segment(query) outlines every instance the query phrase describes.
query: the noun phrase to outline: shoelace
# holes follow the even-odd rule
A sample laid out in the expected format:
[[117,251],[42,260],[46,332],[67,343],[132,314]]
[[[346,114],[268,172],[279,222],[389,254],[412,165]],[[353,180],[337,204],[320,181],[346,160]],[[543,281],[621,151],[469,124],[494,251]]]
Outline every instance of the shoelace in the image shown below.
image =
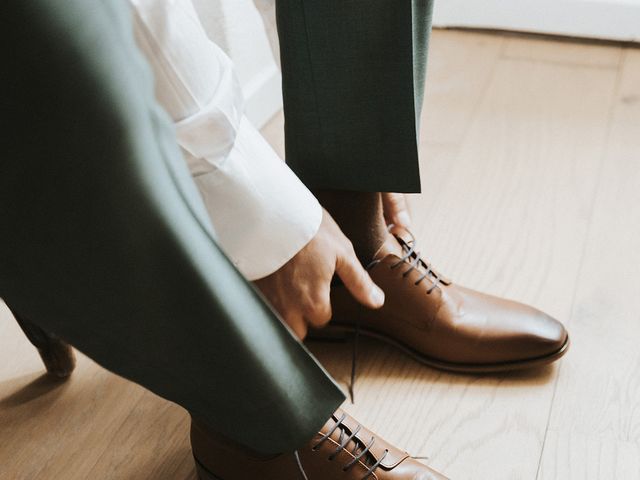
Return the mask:
[[[415,237],[408,229],[407,232],[411,236],[411,241],[407,242],[399,236],[395,236],[403,249],[404,255],[395,263],[390,268],[396,268],[401,265],[406,263],[406,261],[411,259],[408,269],[403,273],[403,277],[407,276],[414,270],[420,267],[425,269],[424,273],[413,283],[417,286],[425,279],[429,279],[432,284],[426,294],[431,294],[433,290],[439,287],[442,282],[440,275],[434,270],[430,264],[421,258],[421,254],[416,250],[417,244]],[[367,265],[365,269],[369,270],[382,261],[382,259],[375,259]],[[387,227],[389,232],[395,227],[392,223]]]
[[[439,274],[434,270],[430,264],[421,258],[421,254],[416,250],[417,244],[415,237],[411,232],[406,230],[412,239],[408,242],[398,236],[395,236],[403,250],[404,254],[398,261],[391,265],[392,270],[396,268],[410,260],[408,269],[402,274],[405,278],[414,270],[420,267],[424,268],[424,272],[413,284],[418,285],[425,279],[431,280],[431,285],[425,293],[430,294],[443,283]],[[355,329],[353,337],[351,371],[349,389],[349,395],[352,404],[355,403],[354,390],[356,377],[358,345],[360,332],[360,324],[359,319],[356,319]],[[367,271],[382,262],[382,259],[375,259],[365,267]],[[387,228],[389,232],[396,226],[390,223]]]
[[[340,429],[340,435],[338,440],[339,446],[327,457],[331,462],[341,451],[345,450],[349,442],[353,441],[354,446],[350,453],[355,457],[341,468],[345,473],[360,461],[366,466],[367,470],[361,480],[365,480],[371,476],[390,452],[386,448],[380,458],[369,465],[367,464],[370,457],[366,457],[374,443],[376,439],[372,436],[368,444],[363,444],[357,436],[362,428],[360,424],[349,434],[348,429],[343,423],[346,417],[344,413],[331,429],[321,437],[318,441],[311,449],[316,452],[324,442],[325,443],[336,430]],[[297,465],[304,480],[309,480],[300,460],[297,450],[294,455]]]

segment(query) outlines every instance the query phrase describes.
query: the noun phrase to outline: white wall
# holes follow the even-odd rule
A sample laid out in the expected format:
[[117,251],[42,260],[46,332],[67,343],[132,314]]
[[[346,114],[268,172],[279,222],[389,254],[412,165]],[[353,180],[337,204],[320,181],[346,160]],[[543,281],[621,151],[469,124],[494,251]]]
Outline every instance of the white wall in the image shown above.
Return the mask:
[[[234,61],[236,72],[241,83],[246,102],[245,106],[247,115],[258,128],[264,125],[282,106],[280,71],[276,64],[270,47],[268,35],[265,30],[263,21],[252,0],[193,0],[194,6],[198,12],[208,34],[230,57]],[[271,2],[266,0],[260,0],[265,2],[268,15]]]
[[434,25],[454,27],[454,26],[502,29],[605,39],[631,41],[640,41],[640,0],[484,0],[480,1],[468,0],[435,0]]

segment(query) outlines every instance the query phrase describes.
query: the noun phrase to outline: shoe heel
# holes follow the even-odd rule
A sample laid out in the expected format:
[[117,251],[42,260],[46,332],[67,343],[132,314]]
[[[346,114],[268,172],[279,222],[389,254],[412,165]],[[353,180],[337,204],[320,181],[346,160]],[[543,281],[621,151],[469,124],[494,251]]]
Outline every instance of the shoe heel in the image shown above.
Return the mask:
[[207,470],[196,459],[195,462],[197,475],[199,480],[224,480],[214,475],[210,472]]

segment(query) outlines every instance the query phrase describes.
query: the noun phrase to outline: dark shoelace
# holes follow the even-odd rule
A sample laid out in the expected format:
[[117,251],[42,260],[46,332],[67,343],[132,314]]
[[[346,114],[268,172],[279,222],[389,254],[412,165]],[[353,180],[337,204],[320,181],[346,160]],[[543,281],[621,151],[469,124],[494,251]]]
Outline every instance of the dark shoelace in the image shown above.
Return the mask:
[[294,451],[294,458],[296,462],[298,468],[303,480],[308,480],[308,477],[305,472],[300,459],[299,453],[296,449],[296,451]]
[[[429,279],[432,284],[426,294],[431,294],[434,289],[439,287],[442,282],[440,275],[434,270],[430,264],[421,258],[421,253],[416,251],[417,243],[415,236],[407,229],[407,233],[411,236],[411,240],[407,242],[399,236],[394,236],[402,247],[404,254],[398,261],[391,266],[392,269],[396,268],[411,259],[408,269],[403,273],[403,277],[408,276],[411,272],[419,267],[424,268],[424,272],[413,284],[417,286],[425,279]],[[382,259],[375,259],[367,265],[365,269],[369,270],[382,261]],[[388,228],[389,232],[395,227],[392,223]]]
[[[417,286],[425,279],[431,280],[431,285],[425,293],[430,294],[443,283],[439,274],[433,270],[432,266],[421,258],[421,253],[416,251],[417,243],[415,237],[411,232],[406,230],[412,239],[408,242],[398,236],[394,236],[400,244],[404,253],[404,255],[396,262],[390,268],[394,269],[410,260],[408,269],[402,273],[403,277],[407,277],[412,271],[422,267],[425,271],[413,284]],[[351,404],[355,403],[354,390],[356,378],[358,345],[360,332],[360,323],[359,318],[356,318],[355,330],[353,337],[351,371],[349,389],[349,393]],[[367,271],[382,262],[382,259],[375,259],[365,267]],[[389,232],[396,226],[390,223],[387,228]]]
[[[346,417],[344,413],[331,429],[327,433],[323,434],[319,441],[312,447],[312,451],[317,451],[323,443],[327,441],[334,432],[339,429],[341,433],[338,440],[339,446],[329,455],[328,460],[333,461],[340,452],[346,449],[349,442],[353,442],[354,446],[350,453],[355,457],[342,467],[343,472],[347,472],[360,461],[366,466],[367,471],[361,480],[369,478],[375,471],[386,457],[389,451],[386,448],[380,459],[371,461],[367,454],[371,455],[370,450],[374,444],[376,439],[372,436],[368,444],[362,443],[357,435],[363,427],[359,424],[350,434],[348,429],[343,423]],[[294,456],[303,480],[309,480],[300,460],[299,453],[295,451]]]

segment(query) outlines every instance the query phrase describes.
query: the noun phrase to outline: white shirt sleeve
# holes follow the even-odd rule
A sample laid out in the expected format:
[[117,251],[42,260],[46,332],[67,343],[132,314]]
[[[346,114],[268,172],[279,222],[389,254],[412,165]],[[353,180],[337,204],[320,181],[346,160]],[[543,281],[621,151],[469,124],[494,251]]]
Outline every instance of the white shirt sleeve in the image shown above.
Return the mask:
[[243,113],[243,97],[230,60],[223,51],[208,38],[190,0],[129,0],[134,9],[135,34],[138,44],[154,71],[156,82],[156,97],[175,122],[177,139],[203,199],[221,247],[248,280],[264,277],[280,268],[309,242],[316,233],[322,220],[322,209],[315,198],[255,129]]

